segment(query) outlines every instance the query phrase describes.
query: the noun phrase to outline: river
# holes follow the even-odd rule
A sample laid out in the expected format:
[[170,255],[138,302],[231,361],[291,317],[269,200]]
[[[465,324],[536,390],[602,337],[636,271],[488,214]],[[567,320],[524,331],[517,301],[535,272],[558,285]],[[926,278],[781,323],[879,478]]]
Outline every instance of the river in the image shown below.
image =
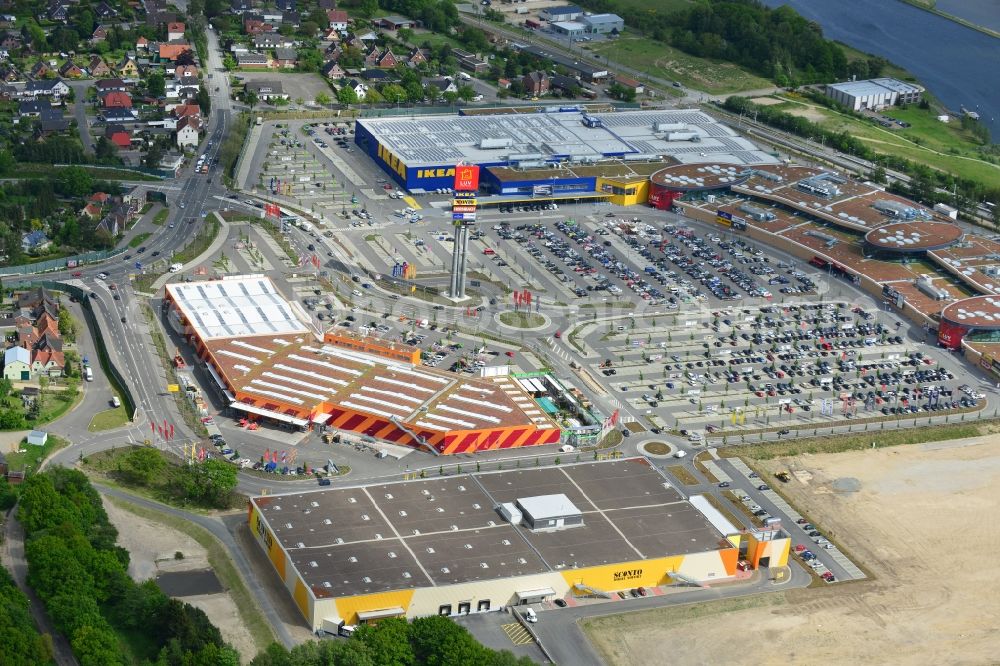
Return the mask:
[[842,42],[860,50],[878,55],[908,70],[951,110],[957,113],[962,105],[979,113],[982,121],[988,125],[995,141],[1000,141],[1000,74],[997,67],[1000,62],[1000,40],[963,26],[955,22],[896,0],[762,0],[769,6],[789,5],[804,17],[821,25],[825,37]]

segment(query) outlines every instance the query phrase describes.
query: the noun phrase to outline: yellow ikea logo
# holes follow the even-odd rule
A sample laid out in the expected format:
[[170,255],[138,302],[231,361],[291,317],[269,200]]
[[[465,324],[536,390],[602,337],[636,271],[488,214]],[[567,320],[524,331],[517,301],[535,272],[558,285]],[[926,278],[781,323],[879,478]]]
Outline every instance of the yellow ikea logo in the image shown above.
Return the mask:
[[406,164],[382,145],[379,143],[377,155],[380,159],[405,180],[406,178]]
[[455,168],[439,168],[435,169],[417,169],[417,179],[439,178],[448,177],[454,177],[455,173]]

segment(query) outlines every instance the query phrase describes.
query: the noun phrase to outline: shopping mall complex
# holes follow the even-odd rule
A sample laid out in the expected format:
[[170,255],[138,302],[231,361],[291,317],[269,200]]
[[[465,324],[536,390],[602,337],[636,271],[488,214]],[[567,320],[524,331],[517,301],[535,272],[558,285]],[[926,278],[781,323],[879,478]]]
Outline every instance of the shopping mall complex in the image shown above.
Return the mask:
[[941,345],[962,350],[974,361],[996,372],[992,359],[1000,353],[1000,312],[992,302],[1000,290],[1000,243],[985,235],[964,232],[956,222],[956,210],[940,205],[930,209],[886,191],[882,186],[827,169],[786,164],[700,110],[613,111],[605,107],[573,106],[483,110],[469,115],[357,120],[356,141],[375,162],[412,193],[449,189],[457,162],[479,165],[482,172],[478,202],[481,207],[544,201],[601,201],[621,205],[644,204],[712,223],[783,250],[855,283],[930,332],[937,332]]

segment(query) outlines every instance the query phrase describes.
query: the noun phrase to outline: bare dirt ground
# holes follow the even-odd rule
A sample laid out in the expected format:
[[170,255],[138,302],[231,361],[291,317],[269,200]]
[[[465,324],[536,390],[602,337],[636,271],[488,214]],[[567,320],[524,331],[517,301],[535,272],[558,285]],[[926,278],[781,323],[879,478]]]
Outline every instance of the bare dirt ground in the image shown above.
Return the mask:
[[811,106],[794,104],[783,110],[788,113],[797,116],[803,117],[811,121],[818,123],[822,123],[829,120],[830,116],[816,108]]
[[[773,472],[783,468],[808,471],[780,489],[799,509],[873,575],[873,580],[835,585],[597,620],[588,626],[588,635],[610,664],[637,666],[663,663],[664,652],[650,646],[668,646],[671,664],[709,664],[730,661],[734,650],[764,664],[928,664],[995,664],[1000,646],[1000,585],[996,573],[995,556],[1000,539],[995,520],[1000,510],[1000,437],[994,435],[966,440],[859,452],[798,457],[768,462],[761,471]],[[857,492],[843,492],[837,489],[856,487]]]
[[763,97],[757,97],[750,99],[751,102],[759,106],[769,106],[774,105],[781,104],[785,101],[768,95]]
[[[130,552],[129,574],[135,580],[140,582],[155,577],[158,573],[209,569],[206,550],[188,535],[164,525],[133,514],[105,499],[104,505],[110,520],[119,531],[118,543]],[[237,607],[228,591],[224,593],[183,597],[183,601],[203,610],[214,624],[219,628],[224,640],[237,649],[245,665],[256,655],[256,648],[252,636],[240,618]],[[185,556],[178,561],[174,556],[179,551]]]

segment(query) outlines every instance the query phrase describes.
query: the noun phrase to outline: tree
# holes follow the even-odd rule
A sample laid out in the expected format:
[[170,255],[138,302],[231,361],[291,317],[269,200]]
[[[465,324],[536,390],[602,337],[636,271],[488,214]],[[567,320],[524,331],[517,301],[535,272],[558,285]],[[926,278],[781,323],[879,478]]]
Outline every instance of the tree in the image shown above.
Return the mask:
[[358,101],[358,96],[355,90],[351,86],[344,84],[337,93],[338,102],[344,105],[356,104]]
[[245,88],[242,94],[242,98],[244,102],[249,108],[252,111],[254,107],[258,104],[259,100],[257,93],[253,89]]
[[223,59],[223,66],[226,71],[232,71],[238,68],[238,63],[236,60],[231,54],[227,54]]
[[401,42],[405,44],[411,44],[413,36],[413,30],[406,28],[401,28],[397,30],[397,39]]
[[153,97],[158,98],[163,96],[165,92],[165,79],[163,74],[159,72],[152,72],[147,76],[146,81],[147,90],[150,96]]
[[390,83],[383,86],[380,91],[383,98],[388,104],[398,104],[406,101],[407,97],[406,91],[401,85]]
[[214,506],[222,507],[227,505],[230,496],[237,483],[236,467],[221,460],[210,459],[179,470],[179,485],[185,496],[193,501]]
[[82,197],[91,193],[93,184],[93,179],[89,172],[82,167],[76,166],[71,166],[60,169],[57,175],[56,186],[57,191],[64,195],[74,197]]
[[457,94],[459,98],[468,103],[472,101],[476,95],[476,91],[472,86],[468,85],[462,85],[458,87]]
[[442,95],[443,99],[449,106],[453,106],[457,102],[458,98],[457,92],[445,91]]
[[202,85],[203,86],[199,86],[199,90],[196,97],[196,101],[203,115],[207,116],[211,114],[211,97],[206,87]]
[[410,641],[418,664],[482,664],[486,651],[466,630],[447,617],[441,616],[416,618],[410,626]]
[[114,160],[117,156],[117,146],[103,135],[96,142],[95,151],[96,157],[100,160],[105,161]]
[[358,639],[366,644],[371,655],[378,664],[388,666],[410,666],[415,663],[415,655],[408,639],[409,625],[405,619],[391,618],[379,622],[378,626],[363,626],[358,628]]
[[76,323],[71,313],[64,308],[59,311],[58,322],[58,329],[61,337],[68,342],[75,342],[77,328]]
[[150,447],[137,447],[122,457],[119,463],[118,471],[127,482],[143,486],[148,486],[163,473],[167,465],[162,453],[157,449]]
[[324,92],[320,92],[315,96],[314,101],[317,105],[322,106],[327,106],[331,104],[331,99],[330,95]]

